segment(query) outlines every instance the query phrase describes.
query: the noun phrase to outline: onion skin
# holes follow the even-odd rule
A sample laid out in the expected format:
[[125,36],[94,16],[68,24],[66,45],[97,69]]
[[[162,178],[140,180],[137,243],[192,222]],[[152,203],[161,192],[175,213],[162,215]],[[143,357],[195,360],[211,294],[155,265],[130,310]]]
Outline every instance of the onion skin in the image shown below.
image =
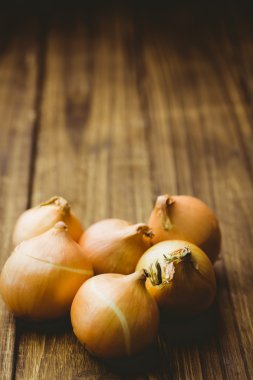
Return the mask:
[[86,282],[79,290],[74,299],[71,309],[71,319],[75,335],[85,345],[86,349],[96,356],[103,358],[117,358],[136,354],[152,344],[156,336],[159,322],[159,312],[156,303],[146,290],[145,285],[145,281],[146,277],[143,271],[126,276],[118,274],[104,274],[94,277]]
[[173,317],[186,318],[194,316],[209,308],[214,300],[216,292],[216,282],[215,275],[212,264],[206,254],[200,248],[193,244],[185,241],[173,240],[158,243],[152,247],[142,256],[137,265],[136,270],[144,269],[150,271],[151,264],[155,267],[157,260],[162,268],[165,266],[164,255],[169,258],[173,257],[174,253],[179,250],[180,251],[187,247],[190,251],[190,255],[180,260],[176,260],[170,269],[172,275],[170,280],[166,283],[164,282],[160,285],[153,285],[151,279],[147,279],[146,286],[150,294],[154,297],[162,311],[166,312]]
[[65,315],[70,309],[74,297],[80,286],[89,278],[93,275],[92,265],[85,257],[80,247],[70,236],[67,230],[67,226],[62,222],[58,222],[52,229],[41,235],[25,241],[18,245],[3,267],[0,278],[0,292],[3,299],[9,309],[17,316],[36,321],[40,321],[58,318]]
[[162,241],[169,240],[183,240],[191,242],[197,245],[206,253],[210,260],[214,263],[218,256],[221,246],[221,233],[218,220],[212,210],[203,202],[195,197],[184,195],[162,195],[157,198],[156,204],[151,213],[148,223],[154,233],[153,243],[155,244]]
[[134,272],[137,262],[142,255],[151,245],[151,238],[154,236],[149,227],[141,223],[132,225],[123,220],[117,219],[104,219],[90,226],[83,234],[79,242],[85,254],[89,259],[93,266],[95,274],[111,273],[128,274]]
[[14,230],[13,236],[13,240],[14,246],[16,246],[25,240],[30,239],[43,233],[47,231],[54,226],[57,222],[62,221],[66,223],[70,234],[73,239],[78,242],[83,232],[83,228],[80,222],[76,216],[71,210],[71,208],[67,201],[63,198],[59,196],[54,196],[45,202],[40,204],[40,205],[27,210],[21,214],[16,223]]

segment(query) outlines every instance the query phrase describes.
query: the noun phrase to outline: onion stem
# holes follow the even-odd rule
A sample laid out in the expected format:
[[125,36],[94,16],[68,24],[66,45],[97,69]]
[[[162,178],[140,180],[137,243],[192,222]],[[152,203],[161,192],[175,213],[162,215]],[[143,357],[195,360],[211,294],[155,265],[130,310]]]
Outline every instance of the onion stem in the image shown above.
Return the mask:
[[195,269],[198,269],[195,264],[192,260],[190,248],[186,246],[184,248],[177,250],[170,254],[170,256],[163,255],[164,265],[162,269],[160,262],[156,261],[154,269],[153,264],[150,265],[149,269],[144,272],[154,286],[169,283],[173,278],[175,270],[174,266],[178,263],[183,261],[185,262],[190,261]]

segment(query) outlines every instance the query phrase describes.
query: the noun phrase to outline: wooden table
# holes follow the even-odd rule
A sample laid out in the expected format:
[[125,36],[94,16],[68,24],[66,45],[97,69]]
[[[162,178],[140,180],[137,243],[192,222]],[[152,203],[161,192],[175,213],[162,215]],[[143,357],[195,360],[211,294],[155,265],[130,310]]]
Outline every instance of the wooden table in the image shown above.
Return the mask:
[[205,10],[193,5],[190,9],[181,4],[153,9],[145,5],[145,10],[131,5],[126,9],[113,6],[49,12],[2,11],[0,26],[0,184],[0,214],[1,268],[11,251],[11,234],[16,219],[22,211],[56,194],[60,194],[69,200],[86,227],[101,218],[118,217],[134,222],[146,221],[156,196],[163,193],[193,194],[207,202],[215,211],[220,219],[223,237],[222,255],[215,266],[218,279],[217,315],[219,325],[212,336],[197,343],[174,344],[161,333],[158,341],[159,363],[151,369],[139,368],[141,374],[121,375],[92,358],[76,340],[69,326],[60,330],[40,331],[14,320],[1,302],[0,315],[0,379],[39,379],[182,379],[253,379],[252,324],[253,300],[253,237],[252,228],[253,206],[252,168],[253,78],[253,32],[251,11],[239,9],[230,4],[229,14],[226,6],[213,7]]

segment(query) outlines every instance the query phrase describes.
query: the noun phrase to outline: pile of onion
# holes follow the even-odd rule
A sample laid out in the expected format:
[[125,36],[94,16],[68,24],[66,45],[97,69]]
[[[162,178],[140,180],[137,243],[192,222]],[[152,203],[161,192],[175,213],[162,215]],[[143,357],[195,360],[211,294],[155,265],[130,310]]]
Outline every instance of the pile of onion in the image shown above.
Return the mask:
[[16,316],[30,320],[39,321],[54,319],[64,316],[71,311],[71,319],[75,335],[93,355],[104,358],[117,358],[137,354],[153,343],[157,335],[159,320],[159,310],[170,316],[183,319],[195,316],[207,310],[213,303],[216,292],[216,281],[212,264],[217,259],[221,244],[221,234],[217,218],[206,204],[195,197],[160,195],[146,225],[142,223],[132,224],[122,219],[106,219],[93,224],[84,232],[81,222],[72,211],[70,205],[64,198],[56,196],[43,203],[24,212],[19,218],[14,228],[13,241],[16,247],[4,265],[0,277],[0,293],[7,306]]

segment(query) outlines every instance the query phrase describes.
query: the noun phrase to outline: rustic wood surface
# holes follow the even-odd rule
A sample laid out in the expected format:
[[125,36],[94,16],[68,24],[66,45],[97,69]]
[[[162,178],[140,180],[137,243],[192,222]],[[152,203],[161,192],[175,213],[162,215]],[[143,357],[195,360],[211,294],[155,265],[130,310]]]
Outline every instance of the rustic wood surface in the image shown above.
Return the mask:
[[[69,200],[86,227],[96,220],[107,217],[119,217],[134,222],[146,221],[156,196],[163,193],[193,194],[207,202],[215,211],[220,219],[223,237],[222,253],[215,267],[218,280],[218,295],[212,318],[193,322],[193,335],[201,339],[185,339],[180,344],[172,339],[169,331],[162,331],[153,352],[136,359],[136,363],[102,363],[91,357],[73,335],[69,323],[40,330],[14,319],[0,302],[0,378],[4,380],[133,379],[206,379],[253,379],[253,274],[252,247],[253,193],[252,178],[253,156],[252,152],[253,94],[253,42],[252,11],[239,9],[229,3],[230,9],[224,6],[202,9],[183,5],[157,9],[136,7],[120,8],[115,6],[97,9],[57,10],[27,13],[24,9],[14,15],[10,10],[2,11],[0,18],[0,238],[1,247],[0,268],[12,250],[11,235],[16,218],[25,209],[56,194],[61,194]],[[207,335],[203,324],[213,327]],[[186,327],[178,325],[179,334]]]

